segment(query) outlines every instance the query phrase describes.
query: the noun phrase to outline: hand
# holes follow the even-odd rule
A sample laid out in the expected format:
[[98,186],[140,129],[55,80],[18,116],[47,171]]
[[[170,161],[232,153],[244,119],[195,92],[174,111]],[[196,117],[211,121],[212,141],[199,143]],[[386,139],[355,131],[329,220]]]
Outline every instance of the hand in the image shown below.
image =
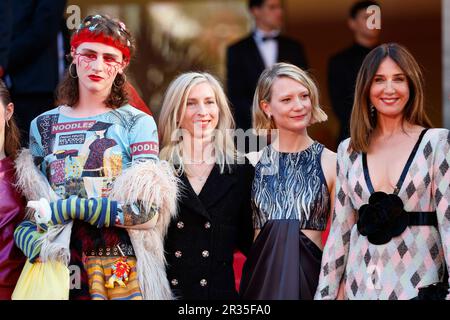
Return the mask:
[[33,208],[35,211],[34,215],[37,225],[42,224],[47,225],[51,222],[52,211],[49,202],[44,198],[39,199],[41,200],[35,201],[28,201],[27,206]]

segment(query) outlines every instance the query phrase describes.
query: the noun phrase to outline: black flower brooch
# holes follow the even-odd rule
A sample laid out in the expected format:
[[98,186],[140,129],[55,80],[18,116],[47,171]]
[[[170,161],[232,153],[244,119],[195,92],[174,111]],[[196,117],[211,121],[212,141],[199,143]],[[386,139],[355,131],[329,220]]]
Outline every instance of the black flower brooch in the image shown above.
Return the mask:
[[387,243],[394,237],[398,236],[406,229],[409,220],[408,216],[403,208],[403,201],[395,194],[387,194],[383,192],[375,192],[370,196],[368,204],[365,204],[358,209],[359,217],[357,224],[357,228],[360,234],[367,237],[369,242],[376,245],[381,245]]

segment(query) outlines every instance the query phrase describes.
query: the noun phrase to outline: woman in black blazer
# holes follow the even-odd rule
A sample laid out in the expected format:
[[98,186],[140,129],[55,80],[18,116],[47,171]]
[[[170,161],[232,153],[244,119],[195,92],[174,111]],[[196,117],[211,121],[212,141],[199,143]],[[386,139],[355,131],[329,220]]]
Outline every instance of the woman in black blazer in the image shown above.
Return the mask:
[[251,201],[251,188],[254,172],[253,166],[236,155],[232,131],[234,123],[224,92],[219,82],[208,73],[190,73],[180,74],[169,86],[165,95],[159,121],[164,127],[161,137],[162,147],[160,157],[172,163],[182,182],[182,190],[178,205],[178,217],[171,222],[165,243],[166,259],[168,264],[167,275],[174,294],[180,299],[238,299],[235,283],[233,264],[233,255],[236,249],[246,254],[252,242],[253,236]]

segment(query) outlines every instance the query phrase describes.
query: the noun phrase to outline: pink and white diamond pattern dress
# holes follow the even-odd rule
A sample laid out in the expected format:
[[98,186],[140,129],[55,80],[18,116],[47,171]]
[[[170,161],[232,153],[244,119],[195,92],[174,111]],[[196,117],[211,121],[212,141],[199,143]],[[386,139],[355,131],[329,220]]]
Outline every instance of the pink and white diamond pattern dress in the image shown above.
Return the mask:
[[337,165],[338,173],[336,185],[336,200],[330,233],[323,254],[320,277],[315,299],[336,299],[342,281],[344,288],[344,298],[349,299],[380,299],[384,300],[411,299],[418,296],[418,288],[442,281],[446,266],[450,264],[450,134],[448,129],[428,129],[420,143],[398,194],[404,204],[405,212],[437,212],[437,228],[433,226],[408,226],[404,232],[383,245],[375,245],[369,242],[366,237],[359,234],[356,223],[358,219],[358,208],[367,203],[371,194],[364,175],[362,154],[348,151],[350,139],[343,141],[338,147]]

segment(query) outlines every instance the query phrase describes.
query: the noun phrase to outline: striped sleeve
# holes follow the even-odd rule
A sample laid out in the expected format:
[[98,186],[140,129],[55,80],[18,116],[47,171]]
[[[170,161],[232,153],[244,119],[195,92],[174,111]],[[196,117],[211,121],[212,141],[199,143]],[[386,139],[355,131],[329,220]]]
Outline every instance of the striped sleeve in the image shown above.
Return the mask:
[[94,198],[86,199],[73,196],[67,199],[59,200],[50,204],[52,211],[52,224],[64,224],[71,220],[81,220],[99,228],[114,226],[117,214],[117,202],[106,198]]
[[37,232],[37,225],[31,221],[26,220],[21,223],[15,230],[14,235],[14,239],[18,249],[19,247],[32,264],[35,259],[39,256],[41,248],[41,244],[39,240],[42,236],[45,233]]

